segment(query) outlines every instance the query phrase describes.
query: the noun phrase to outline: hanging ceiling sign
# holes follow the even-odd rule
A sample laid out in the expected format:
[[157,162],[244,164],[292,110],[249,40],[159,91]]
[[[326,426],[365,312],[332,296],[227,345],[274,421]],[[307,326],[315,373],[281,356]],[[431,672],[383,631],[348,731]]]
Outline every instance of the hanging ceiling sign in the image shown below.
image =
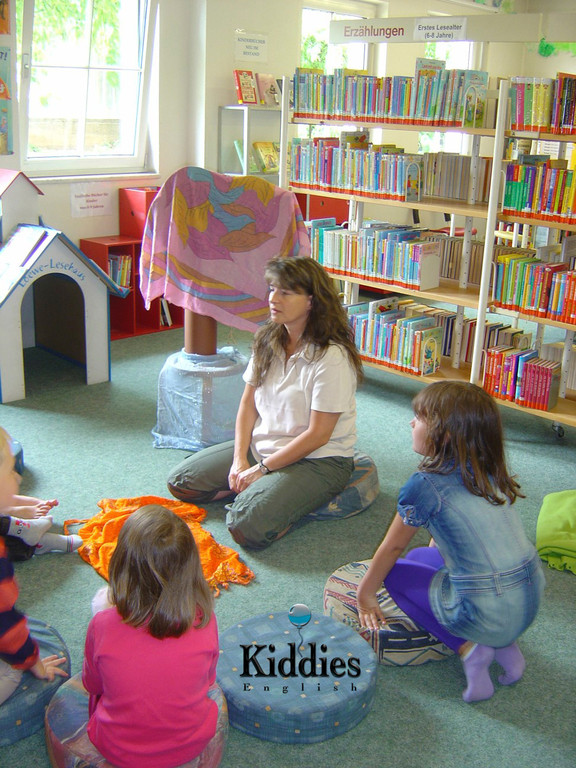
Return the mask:
[[442,41],[462,41],[467,39],[466,32],[467,21],[466,17],[446,17],[442,18],[431,18],[417,19],[414,24],[413,33],[413,39],[416,41],[433,42]]
[[335,21],[330,23],[330,43],[348,43],[359,42],[363,43],[435,41],[459,41],[467,39],[467,17],[423,17],[425,18],[376,19],[345,21]]
[[367,43],[409,43],[445,40],[479,42],[483,41],[498,42],[524,42],[545,39],[549,42],[573,42],[573,31],[576,27],[576,13],[551,13],[499,14],[496,24],[493,14],[485,14],[457,17],[430,17],[376,18],[345,21],[341,20],[330,22],[329,42],[334,44]]

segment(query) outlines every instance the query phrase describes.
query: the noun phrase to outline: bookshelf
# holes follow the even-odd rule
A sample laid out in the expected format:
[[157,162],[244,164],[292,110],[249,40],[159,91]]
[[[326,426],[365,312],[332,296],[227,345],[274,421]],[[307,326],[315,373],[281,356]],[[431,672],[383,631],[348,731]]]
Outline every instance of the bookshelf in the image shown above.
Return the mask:
[[[255,141],[270,142],[279,142],[280,134],[281,112],[280,108],[236,104],[238,105],[220,106],[219,111],[218,138],[218,172],[233,175],[261,175],[273,183],[278,183],[278,173],[264,173],[259,170],[257,158],[252,146]],[[256,165],[251,162],[252,157]]]
[[[444,379],[468,380],[482,384],[482,372],[484,329],[491,312],[503,312],[492,304],[491,291],[494,251],[494,238],[489,235],[496,230],[498,220],[523,223],[530,223],[576,233],[576,226],[537,217],[530,221],[525,216],[501,215],[500,179],[504,169],[504,138],[509,133],[508,126],[509,82],[503,80],[499,87],[495,129],[467,128],[461,126],[413,125],[374,119],[369,120],[349,115],[335,119],[325,115],[321,118],[292,117],[285,98],[282,103],[283,116],[281,138],[281,183],[296,192],[349,200],[351,212],[348,228],[357,232],[363,217],[364,202],[390,207],[394,206],[463,216],[465,221],[463,253],[457,285],[452,281],[441,280],[437,290],[417,291],[396,285],[389,286],[357,276],[333,275],[353,286],[346,296],[352,302],[357,300],[359,285],[435,302],[452,305],[456,308],[455,338],[451,359],[443,358],[440,368],[436,373],[422,379],[426,382]],[[378,196],[361,192],[335,192],[311,183],[308,189],[304,183],[291,184],[288,175],[288,137],[290,125],[311,122],[333,125],[355,124],[359,127],[399,131],[458,131],[472,136],[471,180],[468,199],[474,202],[476,185],[480,136],[493,140],[492,162],[488,202],[483,204],[424,196],[418,203],[392,199],[380,200]],[[555,426],[564,424],[576,427],[576,392],[566,389],[568,357],[574,341],[574,324],[538,318],[537,349],[542,337],[543,328],[548,324],[565,330],[564,350],[559,401],[553,409],[545,411],[522,407],[511,401],[496,400],[503,405],[524,410],[553,421]],[[481,276],[478,287],[469,286],[470,247],[472,224],[475,219],[485,220],[486,236],[483,251]],[[473,309],[478,317],[471,365],[461,364],[461,347],[464,322],[464,308]],[[397,375],[415,379],[415,374],[398,370],[373,360],[366,360],[368,366],[383,367]],[[574,135],[562,136],[552,134],[547,138],[557,141],[574,141]],[[535,317],[517,312],[513,318],[536,323]],[[537,138],[532,132],[521,134]]]
[[[139,288],[139,261],[141,246],[141,239],[124,235],[112,235],[101,237],[80,239],[79,249],[109,275],[111,259],[119,258],[129,263],[129,271],[126,285],[129,289],[129,294],[125,299],[110,295],[110,336],[112,340],[170,329],[183,326],[183,309],[169,304],[167,311],[162,299],[157,299],[152,302],[150,309],[146,310]],[[168,312],[171,323],[169,324],[166,312]]]

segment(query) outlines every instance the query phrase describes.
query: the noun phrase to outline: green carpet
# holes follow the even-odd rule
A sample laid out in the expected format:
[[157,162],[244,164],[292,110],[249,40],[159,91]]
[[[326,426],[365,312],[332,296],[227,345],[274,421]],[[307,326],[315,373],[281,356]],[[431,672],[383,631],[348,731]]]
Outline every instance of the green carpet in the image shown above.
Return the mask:
[[[231,729],[223,768],[346,768],[357,765],[366,768],[525,768],[549,764],[557,768],[574,768],[576,751],[573,701],[576,684],[575,622],[576,576],[546,568],[547,586],[541,613],[521,641],[528,664],[523,681],[509,688],[498,687],[492,700],[469,706],[460,699],[465,682],[459,661],[454,658],[416,668],[380,668],[375,704],[366,718],[352,732],[317,745],[289,746],[267,743]],[[98,512],[98,499],[154,494],[166,497],[165,478],[170,467],[186,455],[179,451],[153,449],[150,431],[155,425],[158,374],[167,356],[182,347],[182,331],[175,330],[112,343],[112,382],[86,387],[82,369],[35,348],[26,352],[26,400],[0,406],[0,424],[23,444],[26,469],[21,492],[61,500],[54,516],[58,529],[64,519],[90,517]],[[349,561],[372,556],[394,512],[397,491],[418,463],[410,448],[410,401],[420,384],[369,368],[358,396],[358,447],[376,459],[382,494],[365,514],[345,521],[309,523],[266,550],[242,554],[257,576],[249,586],[231,586],[215,603],[221,630],[240,620],[270,610],[286,610],[294,603],[306,603],[313,612],[322,612],[323,585],[332,570]],[[104,582],[77,554],[40,556],[15,566],[20,587],[19,607],[30,615],[54,624],[70,647],[74,673],[80,669],[92,595]],[[564,439],[557,439],[549,421],[507,409],[502,409],[509,459],[527,497],[516,502],[529,536],[534,541],[538,513],[544,494],[576,487],[576,430],[567,428]],[[10,768],[47,768],[49,764],[42,732],[0,751],[0,765]],[[225,527],[222,506],[210,504],[205,525],[219,542],[235,547]],[[249,336],[222,328],[221,344],[233,343],[247,352]],[[425,541],[419,532],[415,544]]]

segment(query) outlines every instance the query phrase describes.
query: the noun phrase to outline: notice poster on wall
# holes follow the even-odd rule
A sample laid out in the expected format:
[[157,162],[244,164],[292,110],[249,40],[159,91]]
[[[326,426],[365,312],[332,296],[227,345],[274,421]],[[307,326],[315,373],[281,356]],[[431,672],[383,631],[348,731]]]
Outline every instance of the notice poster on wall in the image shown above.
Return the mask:
[[0,155],[8,155],[13,153],[12,125],[13,126],[11,93],[10,89],[11,77],[11,49],[8,47],[0,47]]

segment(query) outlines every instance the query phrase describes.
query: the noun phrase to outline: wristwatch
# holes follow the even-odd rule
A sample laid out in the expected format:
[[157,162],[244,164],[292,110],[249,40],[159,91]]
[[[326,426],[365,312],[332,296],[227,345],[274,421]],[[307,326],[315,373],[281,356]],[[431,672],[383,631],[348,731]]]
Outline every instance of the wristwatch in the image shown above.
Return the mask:
[[272,471],[265,465],[263,460],[260,460],[258,464],[262,474],[266,475],[271,473]]

